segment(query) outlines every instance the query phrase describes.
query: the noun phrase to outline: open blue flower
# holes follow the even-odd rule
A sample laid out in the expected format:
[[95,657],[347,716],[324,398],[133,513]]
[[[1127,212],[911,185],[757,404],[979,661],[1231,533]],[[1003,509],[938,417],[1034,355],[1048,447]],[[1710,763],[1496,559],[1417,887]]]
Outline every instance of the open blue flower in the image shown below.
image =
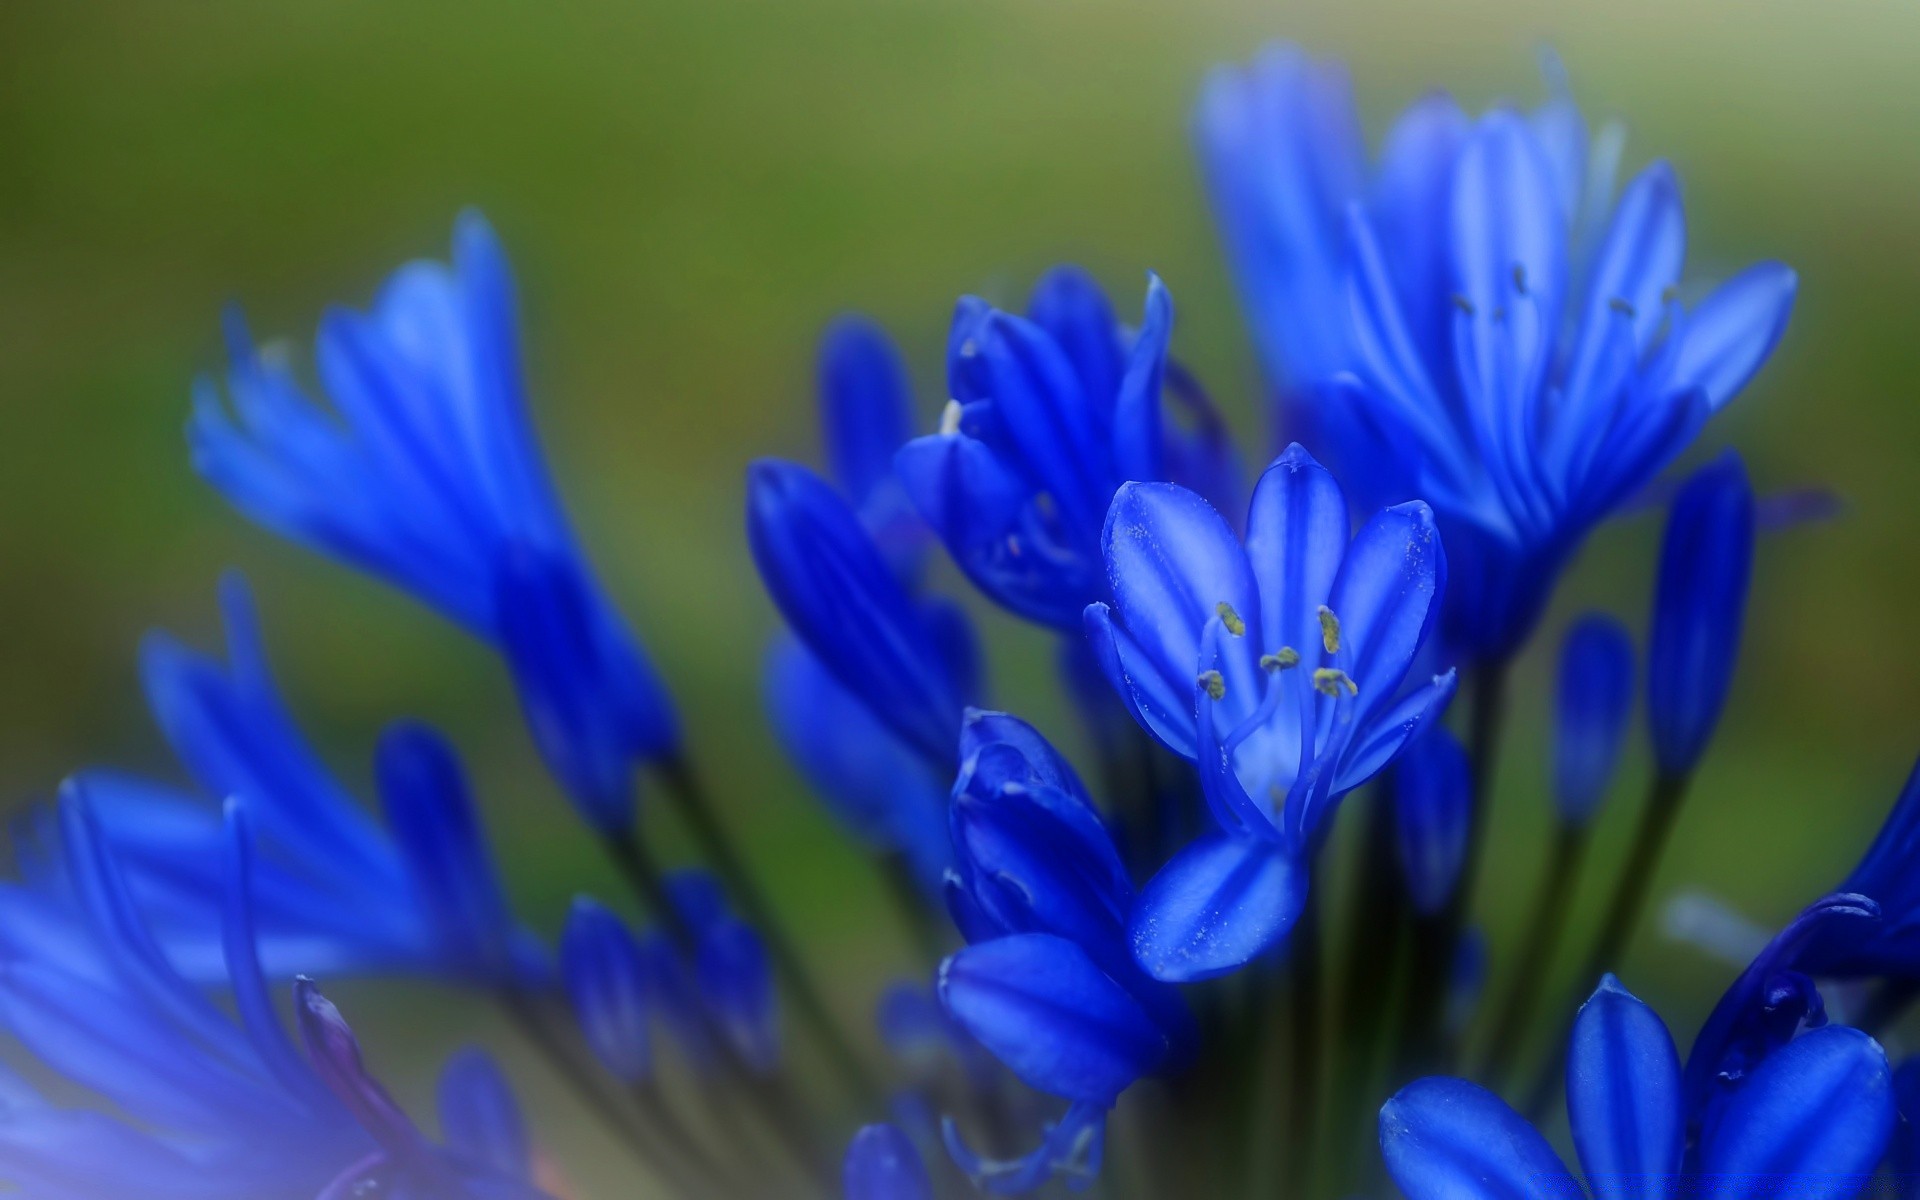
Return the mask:
[[1067,1100],[1071,1106],[1034,1151],[1013,1162],[987,1161],[969,1150],[949,1123],[946,1140],[957,1163],[990,1191],[1006,1194],[1029,1190],[1056,1173],[1081,1187],[1097,1176],[1106,1113],[1132,1082],[1185,1061],[1196,1037],[1190,1014],[1173,988],[1148,978],[1132,960],[1125,923],[1135,896],[1116,849],[1071,765],[1030,725],[1009,715],[974,711],[968,715],[951,811],[956,866],[949,888],[950,908],[969,946],[941,964],[938,992],[952,1019],[1031,1088]]
[[[1667,466],[1764,363],[1783,332],[1795,292],[1795,274],[1777,262],[1742,271],[1689,310],[1677,299],[1686,239],[1679,184],[1668,164],[1655,161],[1612,197],[1617,134],[1588,143],[1586,127],[1560,80],[1552,102],[1530,115],[1501,107],[1474,121],[1442,94],[1412,106],[1390,132],[1373,178],[1368,181],[1344,75],[1283,48],[1212,81],[1198,123],[1210,184],[1257,337],[1311,436],[1380,499],[1425,498],[1438,513],[1456,569],[1446,634],[1468,656],[1506,656],[1528,637],[1563,566],[1591,530]],[[1314,338],[1315,331],[1350,311],[1351,324]]]
[[[1124,481],[1181,478],[1211,495],[1229,485],[1224,433],[1205,398],[1167,358],[1174,309],[1158,278],[1150,276],[1142,324],[1136,332],[1122,329],[1100,287],[1077,268],[1058,268],[1038,283],[1024,317],[997,310],[975,296],[960,300],[948,340],[948,386],[952,397],[939,433],[916,439],[901,449],[896,467],[913,501],[967,577],[993,600],[1022,617],[1069,632],[1076,629],[1083,606],[1106,595],[1098,545],[1102,521],[1115,489]],[[1164,388],[1200,426],[1192,438],[1175,432],[1161,403]]]
[[1230,971],[1277,944],[1292,926],[1306,895],[1308,863],[1340,798],[1389,764],[1414,734],[1443,709],[1455,686],[1452,670],[1403,693],[1403,683],[1426,642],[1447,577],[1446,558],[1429,509],[1417,501],[1382,510],[1350,538],[1347,500],[1332,475],[1296,444],[1271,465],[1254,488],[1244,547],[1222,517],[1197,495],[1171,484],[1127,484],[1116,495],[1105,526],[1104,548],[1113,606],[1097,602],[1086,610],[1087,631],[1111,681],[1142,727],[1175,753],[1195,761],[1218,828],[1185,848],[1146,886],[1132,919],[1135,954],[1150,973],[1166,980],[1197,980]]
[[[271,973],[420,972],[494,987],[529,982],[545,975],[545,951],[512,916],[468,785],[452,748],[434,731],[417,723],[397,722],[382,735],[374,771],[386,819],[384,827],[332,776],[297,729],[271,677],[253,606],[243,580],[235,573],[223,580],[219,594],[229,636],[226,664],[157,633],[145,643],[141,669],[151,710],[162,732],[200,789],[197,795],[113,770],[81,771],[65,788],[97,815],[134,894],[181,969],[200,979],[219,979],[227,969],[221,917],[221,798],[244,798],[269,854],[258,870],[254,906],[260,955]],[[73,887],[58,840],[74,830],[72,816],[26,826],[27,885],[0,892],[0,942],[18,943],[59,918],[42,900]]]
[[619,829],[632,823],[632,768],[676,754],[679,735],[671,702],[639,646],[592,576],[542,460],[526,406],[511,275],[499,244],[482,217],[470,211],[456,223],[453,264],[411,262],[393,275],[366,314],[335,308],[322,322],[316,348],[318,374],[333,411],[311,400],[281,357],[256,348],[236,315],[230,322],[226,402],[211,379],[198,383],[189,434],[195,467],[240,510],[265,527],[398,586],[500,650],[512,671],[531,732],[550,769],[595,826]]
[[[111,1105],[116,1115],[52,1099],[9,1070],[0,1081],[0,1178],[50,1200],[88,1200],[105,1195],[170,1195],[258,1200],[306,1200],[353,1195],[361,1181],[380,1180],[394,1197],[535,1200],[524,1157],[503,1171],[499,1145],[475,1146],[461,1135],[477,1125],[450,1105],[447,1147],[430,1144],[363,1070],[351,1034],[308,983],[300,987],[295,1005],[310,1053],[302,1056],[282,1029],[254,949],[256,862],[245,807],[230,803],[218,850],[225,871],[215,894],[223,909],[222,944],[233,1015],[175,969],[137,911],[132,890],[85,799],[72,795],[62,802],[63,844],[74,919],[67,943],[43,953],[13,956],[0,972],[0,1024],[54,1075]],[[465,1099],[514,1118],[511,1097],[499,1090]]]
[[[1888,1146],[1896,1115],[1887,1061],[1879,1045],[1860,1031],[1830,1025],[1802,1035],[1769,1056],[1735,1091],[1689,1149],[1688,1120],[1680,1062],[1671,1037],[1658,1016],[1608,975],[1578,1015],[1568,1053],[1567,1104],[1576,1150],[1593,1196],[1686,1196],[1697,1183],[1711,1182],[1715,1196],[1776,1196],[1781,1187],[1825,1197],[1851,1197],[1867,1182]],[[1586,1194],[1541,1134],[1491,1092],[1459,1078],[1430,1077],[1403,1088],[1380,1112],[1380,1143],[1390,1175],[1408,1200],[1523,1200],[1544,1195]]]

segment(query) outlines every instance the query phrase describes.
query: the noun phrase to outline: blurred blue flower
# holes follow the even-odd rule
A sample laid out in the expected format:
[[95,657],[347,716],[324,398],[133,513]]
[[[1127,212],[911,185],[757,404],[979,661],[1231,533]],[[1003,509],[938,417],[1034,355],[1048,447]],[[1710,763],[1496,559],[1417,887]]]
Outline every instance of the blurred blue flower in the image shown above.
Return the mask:
[[1920,980],[1920,762],[1916,764],[1887,817],[1865,854],[1835,891],[1872,898],[1883,918],[1876,922],[1823,922],[1795,952],[1794,966],[1823,977],[1848,979],[1882,976],[1902,980]]
[[1654,478],[1761,367],[1784,330],[1797,283],[1792,270],[1771,261],[1746,269],[1689,310],[1677,301],[1686,235],[1678,182],[1668,164],[1655,161],[1612,197],[1621,138],[1612,129],[1592,143],[1555,63],[1553,99],[1529,115],[1502,106],[1473,121],[1442,93],[1412,105],[1391,130],[1370,180],[1345,73],[1279,46],[1244,68],[1220,71],[1200,102],[1197,136],[1227,249],[1271,377],[1308,438],[1330,455],[1371,503],[1420,497],[1435,507],[1455,566],[1445,634],[1465,657],[1507,657],[1529,636],[1561,570],[1590,530]]
[[[1158,278],[1150,275],[1140,330],[1122,329],[1099,285],[1077,268],[1061,267],[1037,284],[1024,317],[996,310],[976,297],[963,297],[956,309],[948,346],[949,403],[940,432],[908,442],[897,458],[897,470],[917,508],[970,580],[987,596],[1019,616],[1066,632],[1076,631],[1085,604],[1105,597],[1098,539],[1108,504],[1121,482],[1181,478],[1211,496],[1231,487],[1231,459],[1222,427],[1202,393],[1167,357],[1174,315],[1171,300]],[[1163,407],[1163,389],[1198,427],[1189,436]]]
[[1473,790],[1467,758],[1457,739],[1442,726],[1434,724],[1408,743],[1393,774],[1392,794],[1396,817],[1396,852],[1409,897],[1416,911],[1427,916],[1437,913],[1449,902],[1465,859]]
[[1634,698],[1635,653],[1631,637],[1619,622],[1602,614],[1588,614],[1575,623],[1564,638],[1559,667],[1554,744],[1554,799],[1561,822],[1576,828],[1589,824],[1605,797],[1617,764]]
[[[260,956],[277,978],[299,971],[426,973],[491,986],[531,983],[546,975],[546,953],[510,913],[467,782],[450,745],[426,726],[400,721],[383,733],[374,769],[387,824],[384,830],[326,769],[297,730],[271,678],[251,598],[240,575],[229,574],[219,590],[228,633],[228,663],[187,648],[162,632],[149,636],[142,653],[142,673],[150,706],[161,731],[200,789],[200,796],[111,770],[84,770],[65,787],[97,815],[134,897],[182,971],[202,980],[219,979],[228,968],[222,942],[220,797],[245,799],[269,853],[258,869],[254,905]],[[59,819],[32,819],[16,827],[27,883],[0,888],[0,944],[18,945],[57,919],[40,897],[66,894],[74,885],[56,841],[74,831],[74,808]]]
[[1168,484],[1123,485],[1106,519],[1104,549],[1114,604],[1094,603],[1085,611],[1089,636],[1111,682],[1143,728],[1171,750],[1195,762],[1219,831],[1204,835],[1175,856],[1145,888],[1132,920],[1135,955],[1151,974],[1166,980],[1196,980],[1233,970],[1281,941],[1306,899],[1308,861],[1341,797],[1389,764],[1413,735],[1443,709],[1455,686],[1451,669],[1403,694],[1402,683],[1425,645],[1447,577],[1446,559],[1428,507],[1416,501],[1382,510],[1350,538],[1347,500],[1331,475],[1296,444],[1271,465],[1254,488],[1244,547],[1221,516],[1193,492]]
[[[1877,1042],[1857,1030],[1831,1026],[1808,1032],[1772,1054],[1728,1099],[1715,1120],[1690,1147],[1680,1062],[1672,1038],[1657,1015],[1608,975],[1578,1015],[1568,1052],[1566,1107],[1587,1188],[1596,1196],[1683,1195],[1691,1185],[1684,1172],[1712,1180],[1717,1194],[1767,1196],[1787,1180],[1798,1190],[1835,1198],[1855,1194],[1870,1177],[1888,1146],[1896,1116],[1887,1061]],[[1452,1200],[1463,1195],[1498,1200],[1585,1193],[1541,1134],[1491,1092],[1462,1079],[1430,1076],[1404,1088],[1380,1110],[1380,1143],[1389,1173],[1408,1200]]]
[[825,674],[865,704],[871,716],[936,769],[950,769],[964,705],[978,689],[978,668],[971,629],[961,612],[948,604],[918,599],[892,568],[846,499],[810,469],[793,463],[761,459],[748,471],[748,540],[763,583],[795,635]]
[[[104,1195],[166,1195],[296,1200],[353,1195],[365,1180],[380,1180],[394,1197],[470,1197],[474,1200],[531,1200],[539,1195],[522,1172],[499,1170],[501,1160],[463,1140],[459,1121],[449,1123],[449,1146],[429,1144],[362,1068],[349,1031],[303,979],[295,1005],[310,1053],[302,1056],[283,1031],[253,945],[255,856],[246,808],[230,802],[218,849],[225,871],[215,894],[223,908],[222,944],[234,1015],[173,968],[137,910],[131,889],[83,796],[62,800],[63,849],[76,920],[57,952],[11,956],[0,974],[0,1024],[55,1077],[111,1105],[116,1115],[55,1101],[9,1069],[0,1081],[7,1102],[0,1114],[0,1177],[38,1196],[87,1200]],[[511,1097],[498,1092],[484,1099],[495,1113],[513,1113]]]
[[1037,1149],[1015,1161],[986,1161],[967,1148],[950,1122],[945,1135],[954,1160],[987,1190],[1007,1194],[1029,1190],[1056,1173],[1083,1187],[1098,1174],[1106,1113],[1125,1089],[1142,1076],[1174,1067],[1190,1056],[1196,1032],[1183,1002],[1172,988],[1147,978],[1129,953],[1126,924],[1134,893],[1112,841],[1071,766],[1030,724],[1005,714],[973,711],[964,726],[961,771],[954,785],[951,819],[956,865],[949,887],[950,908],[969,946],[941,964],[938,994],[950,1017],[1030,1087],[1070,1102],[1070,1108]]
[[456,223],[453,266],[423,261],[406,264],[388,280],[369,313],[334,308],[321,323],[316,350],[318,374],[332,411],[309,399],[281,354],[256,348],[237,315],[230,318],[226,400],[211,379],[197,384],[189,437],[196,469],[247,516],[282,535],[348,563],[408,592],[499,650],[511,668],[533,738],[548,765],[590,822],[603,829],[625,829],[633,821],[633,765],[674,756],[680,740],[671,701],[639,646],[593,577],[541,458],[527,410],[511,274],[493,233],[479,214],[468,212]]
[[1696,766],[1718,722],[1729,690],[1744,622],[1754,549],[1754,501],[1743,464],[1730,450],[1694,474],[1674,499],[1663,542],[1650,636],[1648,671],[1648,712],[1655,758],[1661,771],[1670,777],[1684,777]]
[[913,1145],[901,1130],[889,1123],[864,1126],[851,1140],[844,1158],[842,1175],[844,1200],[933,1200],[933,1189],[925,1167]]

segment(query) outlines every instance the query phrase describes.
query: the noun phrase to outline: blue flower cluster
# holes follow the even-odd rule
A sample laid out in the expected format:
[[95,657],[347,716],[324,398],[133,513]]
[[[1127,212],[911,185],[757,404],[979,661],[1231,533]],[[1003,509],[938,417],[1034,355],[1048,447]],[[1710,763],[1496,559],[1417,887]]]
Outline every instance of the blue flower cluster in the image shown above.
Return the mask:
[[[665,1195],[931,1200],[966,1184],[996,1195],[1140,1180],[1132,1195],[1366,1194],[1390,1180],[1411,1200],[1801,1188],[1840,1198],[1919,1160],[1920,1062],[1893,1068],[1878,1041],[1920,993],[1920,767],[1858,868],[1758,948],[1681,1058],[1666,1024],[1616,977],[1731,694],[1764,510],[1733,450],[1659,483],[1770,356],[1793,304],[1793,272],[1766,262],[1697,297],[1681,283],[1686,229],[1674,170],[1656,161],[1615,193],[1621,133],[1590,135],[1554,63],[1546,105],[1470,116],[1438,93],[1407,110],[1369,166],[1342,70],[1281,46],[1208,82],[1196,122],[1206,179],[1286,437],[1249,489],[1225,425],[1193,373],[1173,357],[1174,302],[1153,273],[1135,327],[1083,269],[1047,272],[1018,314],[963,297],[947,336],[943,412],[918,412],[910,358],[865,317],[829,326],[816,365],[825,470],[771,458],[747,468],[746,542],[784,628],[766,651],[763,702],[774,739],[830,815],[878,859],[921,956],[877,1002],[873,1044],[850,1033],[814,959],[788,935],[683,744],[668,690],[596,577],[537,448],[522,375],[511,273],[481,218],[459,218],[452,262],[403,266],[367,309],[322,320],[312,381],[229,318],[226,386],[199,385],[188,433],[196,469],[249,519],[410,593],[500,655],[535,750],[630,894],[576,898],[554,936],[511,904],[453,741],[411,719],[390,725],[371,755],[377,816],[320,761],[275,685],[254,601],[238,573],[220,582],[224,657],[154,634],[140,656],[149,709],[191,785],[89,767],[13,822],[16,879],[0,885],[0,1027],[33,1066],[0,1067],[0,1182],[34,1197],[569,1199],[493,1059],[464,1050],[441,1073],[437,1138],[396,1103],[313,978],[413,976],[489,1001]],[[1552,699],[1551,844],[1507,967],[1473,924],[1509,663],[1529,645],[1567,565],[1602,521],[1657,505],[1667,510],[1642,649],[1617,617],[1587,612],[1567,627]],[[1054,644],[1063,706],[1022,696],[1023,717],[990,708],[973,608],[941,590],[956,579]],[[1568,920],[1640,706],[1651,751],[1647,794],[1588,943]],[[702,866],[665,866],[636,795],[644,775],[678,807]],[[1577,1177],[1536,1125],[1563,1078]],[[1345,807],[1364,812],[1349,854],[1334,839]],[[814,1063],[832,1066],[845,1095],[814,1086]]]

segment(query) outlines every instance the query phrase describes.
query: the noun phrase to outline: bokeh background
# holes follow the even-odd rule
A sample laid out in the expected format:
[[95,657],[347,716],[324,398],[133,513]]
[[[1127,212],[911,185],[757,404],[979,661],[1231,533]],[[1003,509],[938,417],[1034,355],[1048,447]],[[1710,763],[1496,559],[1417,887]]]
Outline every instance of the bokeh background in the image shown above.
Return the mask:
[[[1081,0],[571,0],[565,3],[209,0],[85,5],[10,0],[0,14],[0,799],[25,804],[83,762],[175,773],[136,691],[135,647],[154,625],[211,643],[216,573],[240,565],[256,582],[270,645],[296,712],[343,776],[364,791],[376,731],[401,714],[445,725],[470,758],[514,893],[535,924],[552,929],[575,890],[617,891],[592,846],[536,765],[502,673],[484,652],[403,598],[252,529],[190,473],[181,436],[191,378],[218,365],[217,316],[237,299],[260,332],[304,347],[325,304],[365,302],[385,271],[407,257],[443,253],[454,212],[479,204],[503,234],[520,274],[536,417],[583,536],[680,697],[695,749],[753,858],[855,1012],[906,953],[872,867],[827,824],[771,749],[760,711],[758,665],[774,624],[741,537],[742,467],[760,453],[817,458],[811,401],[813,339],[829,316],[854,307],[879,316],[909,350],[929,425],[942,399],[939,352],[952,299],[971,290],[1013,304],[1048,263],[1080,260],[1135,313],[1146,268],[1161,272],[1180,307],[1175,345],[1232,416],[1251,466],[1269,447],[1252,360],[1194,172],[1185,121],[1203,71],[1280,37],[1350,60],[1371,128],[1431,85],[1475,103],[1540,95],[1534,47],[1557,46],[1590,115],[1628,121],[1630,166],[1668,155],[1687,184],[1693,275],[1717,277],[1765,255],[1800,269],[1801,305],[1776,362],[1702,442],[1741,447],[1762,490],[1826,483],[1847,501],[1840,519],[1765,540],[1736,695],[1658,881],[1661,897],[1695,886],[1773,925],[1842,876],[1888,807],[1920,742],[1920,620],[1915,619],[1920,269],[1920,91],[1912,83],[1920,7],[1890,0],[1615,0],[1583,4]],[[1522,671],[1481,911],[1498,954],[1535,879],[1545,809],[1541,719],[1556,632],[1580,607],[1605,606],[1643,629],[1657,521],[1622,520],[1595,541]],[[497,1032],[455,996],[366,984],[342,997],[377,1059],[402,1075],[461,1036]],[[1626,974],[1687,1039],[1730,969],[1647,932]],[[1046,671],[1045,640],[982,608],[995,653],[994,697],[1076,744]],[[591,1131],[532,1067],[522,1074],[550,1139],[584,1152],[586,1182],[603,1173]],[[1631,821],[1645,750],[1637,743],[1596,852],[1604,877]],[[664,811],[649,825],[673,857],[681,835]]]

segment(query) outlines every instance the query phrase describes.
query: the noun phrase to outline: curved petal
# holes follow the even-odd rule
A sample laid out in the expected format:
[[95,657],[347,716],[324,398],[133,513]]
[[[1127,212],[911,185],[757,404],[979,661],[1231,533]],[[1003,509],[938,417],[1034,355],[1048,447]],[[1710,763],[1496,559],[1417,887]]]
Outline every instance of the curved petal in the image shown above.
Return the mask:
[[1768,1058],[1745,1086],[1730,1097],[1714,1128],[1703,1138],[1699,1153],[1701,1171],[1722,1177],[1720,1195],[1739,1198],[1776,1195],[1781,1181],[1790,1179],[1806,1194],[1835,1198],[1854,1195],[1862,1188],[1886,1150],[1896,1115],[1889,1068],[1882,1048],[1864,1032],[1839,1026],[1829,1026],[1804,1034]]
[[1653,1010],[1626,991],[1610,973],[1581,1009],[1573,1027],[1567,1062],[1567,1102],[1574,1140],[1591,1189],[1596,1196],[1629,1195],[1661,1200],[1680,1167],[1686,1124],[1682,1101],[1681,1066],[1671,1035]]
[[1440,609],[1437,601],[1446,583],[1446,558],[1432,512],[1425,503],[1415,501],[1384,509],[1364,525],[1349,546],[1327,603],[1340,624],[1343,655],[1329,663],[1343,667],[1359,688],[1354,707],[1354,727],[1365,727],[1371,716],[1391,706]]
[[850,1141],[842,1166],[843,1200],[933,1200],[932,1186],[924,1165],[913,1145],[898,1128],[889,1123],[864,1126]]
[[1450,669],[1408,694],[1387,711],[1374,718],[1363,735],[1352,744],[1342,760],[1330,794],[1336,797],[1359,786],[1390,764],[1405,745],[1445,711],[1457,689],[1457,671]]
[[1129,926],[1135,958],[1151,977],[1169,982],[1193,982],[1230,972],[1277,945],[1287,935],[1305,903],[1308,885],[1306,865],[1277,842],[1263,838],[1214,833],[1201,836],[1173,857],[1142,889]]
[[1350,536],[1347,500],[1331,474],[1297,443],[1289,446],[1262,474],[1253,491],[1249,509],[1245,555],[1259,588],[1261,653],[1271,653],[1287,646],[1310,658],[1320,639],[1318,608],[1328,600]]
[[1088,401],[1103,412],[1111,411],[1125,368],[1116,314],[1103,289],[1087,271],[1075,265],[1062,265],[1049,269],[1036,283],[1027,301],[1026,317],[1051,337],[1070,363]]
[[1192,761],[1197,754],[1197,732],[1192,697],[1192,678],[1168,679],[1140,643],[1114,620],[1111,607],[1098,601],[1084,609],[1084,623],[1089,646],[1105,677],[1136,722],[1170,751]]
[[1710,408],[1717,410],[1738,393],[1765,362],[1785,331],[1797,290],[1797,274],[1779,262],[1763,262],[1752,266],[1722,285],[1687,317],[1682,346],[1673,372],[1674,389],[1703,388]]
[[1171,298],[1158,276],[1150,273],[1142,326],[1135,338],[1126,370],[1114,402],[1113,435],[1115,468],[1120,481],[1143,481],[1163,479],[1162,445],[1163,435],[1161,395],[1174,316]]
[[1123,1089],[1158,1066],[1167,1051],[1167,1037],[1125,989],[1100,970],[1077,944],[1048,934],[1019,934],[971,946],[943,961],[938,980],[939,997],[951,1016],[1029,1086],[1060,1098],[1110,1105]]
[[1578,337],[1568,368],[1561,419],[1577,423],[1598,413],[1597,406],[1613,397],[1588,393],[1606,350],[1610,326],[1609,314],[1622,308],[1631,323],[1633,348],[1646,348],[1662,319],[1665,292],[1679,282],[1685,251],[1686,229],[1678,179],[1667,162],[1658,161],[1645,168],[1625,189],[1614,211],[1611,224],[1591,266]]
[[1408,1200],[1538,1200],[1543,1196],[1577,1197],[1584,1194],[1543,1137],[1494,1094],[1465,1080],[1431,1076],[1404,1087],[1379,1112],[1379,1141],[1388,1172]]
[[893,456],[913,433],[912,387],[899,352],[884,330],[868,318],[851,314],[833,321],[822,336],[818,353],[817,383],[826,453],[834,477],[857,505],[862,505],[880,487],[893,478]]
[[442,1137],[448,1148],[473,1161],[510,1178],[527,1180],[532,1177],[533,1161],[532,1148],[522,1112],[504,1072],[489,1054],[476,1047],[467,1047],[451,1057],[441,1071],[436,1092]]

